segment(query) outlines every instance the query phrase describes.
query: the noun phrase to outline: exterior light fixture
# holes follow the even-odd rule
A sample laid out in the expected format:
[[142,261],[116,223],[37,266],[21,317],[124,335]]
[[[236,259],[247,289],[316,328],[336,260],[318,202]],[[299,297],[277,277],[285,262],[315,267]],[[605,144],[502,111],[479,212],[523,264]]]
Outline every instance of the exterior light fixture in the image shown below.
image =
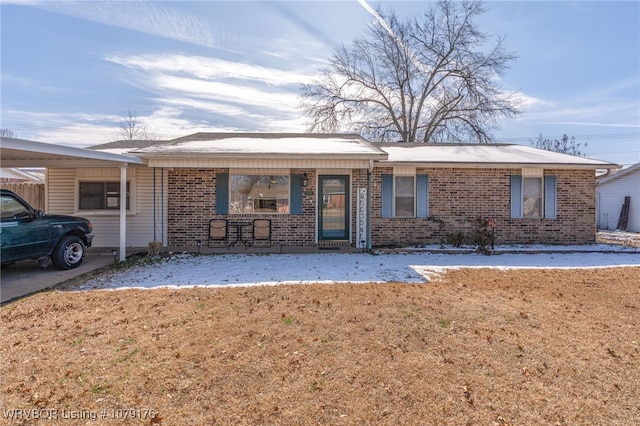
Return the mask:
[[117,261],[118,250],[114,249],[112,249],[111,252],[112,255],[114,260],[114,263],[118,262]]
[[303,187],[307,187],[309,182],[308,176],[306,172],[303,174],[302,185]]
[[200,250],[202,245],[202,241],[200,240],[196,240],[196,243],[198,254],[200,254]]

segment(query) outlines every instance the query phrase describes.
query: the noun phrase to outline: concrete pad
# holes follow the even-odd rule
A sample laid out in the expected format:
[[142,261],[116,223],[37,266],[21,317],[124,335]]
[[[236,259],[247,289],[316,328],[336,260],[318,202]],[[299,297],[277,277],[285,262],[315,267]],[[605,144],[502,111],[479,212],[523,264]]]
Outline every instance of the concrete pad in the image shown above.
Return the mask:
[[82,264],[74,269],[64,271],[55,269],[51,264],[45,268],[40,267],[37,260],[26,260],[3,266],[0,275],[0,303],[4,303],[13,299],[17,298],[52,287],[58,284],[86,273],[101,268],[114,262],[113,257],[110,252],[91,252],[89,249]]

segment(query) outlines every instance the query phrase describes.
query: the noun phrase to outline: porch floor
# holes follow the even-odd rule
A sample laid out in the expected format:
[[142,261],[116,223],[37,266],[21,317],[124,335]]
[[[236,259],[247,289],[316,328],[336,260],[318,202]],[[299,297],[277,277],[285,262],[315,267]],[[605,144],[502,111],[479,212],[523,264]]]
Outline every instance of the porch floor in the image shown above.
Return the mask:
[[213,247],[203,246],[199,248],[195,246],[177,247],[165,247],[162,252],[183,252],[207,254],[246,254],[289,253],[314,253],[331,252],[354,253],[366,251],[366,250],[356,248],[346,244],[320,244],[312,246],[291,246],[275,244],[269,247],[253,246],[236,245],[229,247]]

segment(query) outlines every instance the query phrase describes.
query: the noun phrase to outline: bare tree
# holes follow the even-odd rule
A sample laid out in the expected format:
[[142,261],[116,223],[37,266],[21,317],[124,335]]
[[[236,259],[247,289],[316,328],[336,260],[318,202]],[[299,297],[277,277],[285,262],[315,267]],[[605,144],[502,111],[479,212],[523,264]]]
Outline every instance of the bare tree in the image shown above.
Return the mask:
[[127,113],[123,114],[123,118],[119,123],[119,139],[124,140],[155,140],[159,138],[154,133],[150,132],[145,123],[137,117],[136,112],[128,109]]
[[584,149],[589,145],[586,143],[578,143],[574,135],[570,138],[565,134],[559,139],[553,140],[543,137],[541,133],[536,141],[530,141],[531,145],[536,148],[577,156],[585,156]]
[[420,17],[401,21],[393,11],[387,13],[377,9],[377,21],[348,48],[343,45],[336,50],[318,79],[302,87],[302,108],[311,121],[309,131],[355,131],[374,141],[437,142],[492,142],[491,132],[501,119],[518,115],[516,97],[498,88],[497,78],[502,76],[516,56],[504,50],[502,37],[491,49],[486,49],[487,35],[481,32],[472,20],[486,11],[481,2],[440,0]]
[[0,136],[3,137],[14,138],[17,136],[15,132],[11,130],[6,128],[2,128],[1,130],[0,128]]

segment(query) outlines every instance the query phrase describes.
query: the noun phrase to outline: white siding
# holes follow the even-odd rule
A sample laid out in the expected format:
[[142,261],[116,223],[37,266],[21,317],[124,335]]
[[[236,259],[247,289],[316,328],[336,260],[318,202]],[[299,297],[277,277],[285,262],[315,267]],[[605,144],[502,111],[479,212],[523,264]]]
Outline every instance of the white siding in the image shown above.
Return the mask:
[[48,169],[46,183],[46,204],[45,211],[49,214],[60,214],[71,215],[75,214],[74,208],[75,190],[75,179],[76,173],[75,169]]
[[597,197],[598,221],[597,225],[599,229],[615,230],[618,222],[624,201],[625,196],[631,196],[628,226],[627,230],[631,232],[640,232],[640,168],[616,179],[611,179],[597,186]]
[[[88,169],[79,168],[77,169],[49,169],[47,183],[47,213],[53,213],[74,215],[84,217],[92,221],[95,235],[93,242],[93,247],[117,247],[119,243],[119,211],[99,212],[77,210],[78,200],[78,182],[83,179],[102,179],[106,181],[119,180],[119,168],[100,168]],[[126,246],[131,247],[147,247],[149,242],[154,241],[154,204],[153,169],[145,167],[128,167],[127,178],[131,183],[131,210],[127,215],[127,237]],[[155,222],[156,228],[155,237],[166,245],[166,194],[164,200],[165,207],[161,207],[162,195],[167,193],[167,180],[168,174],[164,171],[164,181],[161,186],[162,171],[156,170],[156,218]]]

